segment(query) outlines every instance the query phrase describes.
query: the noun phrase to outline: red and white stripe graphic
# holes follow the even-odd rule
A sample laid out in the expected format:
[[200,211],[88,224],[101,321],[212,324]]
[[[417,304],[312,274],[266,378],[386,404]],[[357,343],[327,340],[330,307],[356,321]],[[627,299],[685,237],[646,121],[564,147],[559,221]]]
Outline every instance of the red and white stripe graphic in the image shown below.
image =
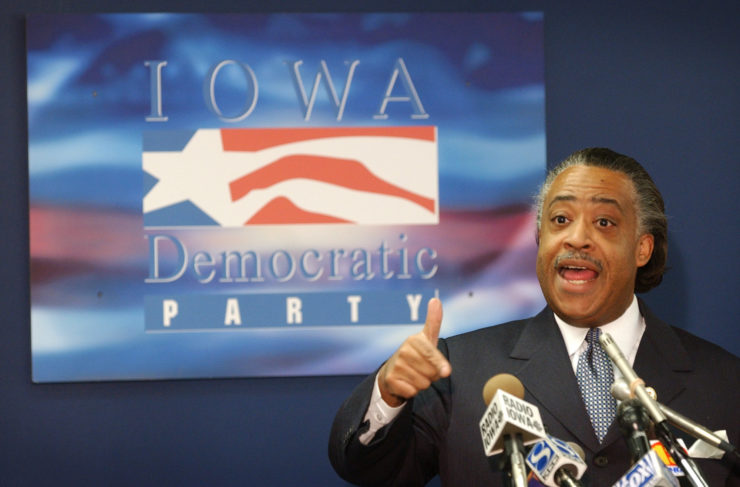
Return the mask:
[[383,127],[198,130],[181,152],[144,152],[143,169],[160,180],[143,200],[144,213],[189,200],[222,226],[235,226],[265,224],[302,224],[341,223],[385,225],[438,223],[438,180],[436,127]]

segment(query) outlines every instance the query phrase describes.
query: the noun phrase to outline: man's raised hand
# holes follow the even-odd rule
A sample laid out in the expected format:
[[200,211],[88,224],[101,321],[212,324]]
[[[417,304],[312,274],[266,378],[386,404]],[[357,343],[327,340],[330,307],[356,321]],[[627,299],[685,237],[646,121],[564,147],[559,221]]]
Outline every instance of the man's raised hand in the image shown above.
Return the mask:
[[451,367],[445,356],[436,348],[442,320],[442,305],[438,298],[432,298],[428,304],[426,319],[424,327],[420,332],[408,337],[384,365],[380,369],[378,377],[378,383],[383,401],[392,406],[400,406],[404,401],[413,397],[421,391],[426,389],[437,379],[450,376]]

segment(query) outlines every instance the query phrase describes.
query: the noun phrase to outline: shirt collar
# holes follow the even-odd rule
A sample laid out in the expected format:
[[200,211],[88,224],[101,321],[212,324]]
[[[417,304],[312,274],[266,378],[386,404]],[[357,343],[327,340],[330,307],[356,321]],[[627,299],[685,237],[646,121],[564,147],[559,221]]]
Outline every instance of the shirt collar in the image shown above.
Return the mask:
[[[633,363],[639,343],[645,328],[644,321],[640,313],[637,298],[633,295],[632,302],[621,316],[615,320],[598,328],[609,334],[630,363]],[[582,345],[589,328],[573,326],[567,323],[556,314],[553,314],[563,337],[569,356],[572,357]]]

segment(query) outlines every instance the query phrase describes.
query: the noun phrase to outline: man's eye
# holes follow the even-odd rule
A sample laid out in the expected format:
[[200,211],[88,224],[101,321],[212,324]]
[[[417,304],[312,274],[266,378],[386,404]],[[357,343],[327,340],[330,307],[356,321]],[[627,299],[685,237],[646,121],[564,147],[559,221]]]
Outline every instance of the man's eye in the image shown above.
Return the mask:
[[554,217],[553,221],[558,224],[563,224],[567,222],[567,218],[564,216],[559,215],[559,216]]
[[597,220],[597,224],[602,227],[606,227],[613,226],[613,222],[605,218],[600,218]]

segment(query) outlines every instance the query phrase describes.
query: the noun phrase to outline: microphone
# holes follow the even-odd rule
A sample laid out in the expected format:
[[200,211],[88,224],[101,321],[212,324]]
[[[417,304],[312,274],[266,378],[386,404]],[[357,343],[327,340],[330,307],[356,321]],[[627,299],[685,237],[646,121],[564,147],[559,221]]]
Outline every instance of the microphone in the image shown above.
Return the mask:
[[521,399],[524,395],[524,387],[516,377],[510,374],[498,374],[489,379],[483,389],[483,398],[488,406],[479,424],[485,455],[491,456],[504,452],[502,469],[509,475],[510,484],[516,487],[526,487],[527,482],[526,466],[523,453],[525,445],[535,443],[546,435],[539,412],[537,407]]
[[654,450],[649,450],[646,454],[625,473],[612,487],[679,487],[679,483],[676,478],[667,468]]
[[602,347],[612,361],[620,371],[629,385],[630,390],[635,392],[629,396],[635,395],[647,411],[654,423],[654,429],[661,441],[678,462],[693,486],[698,487],[708,487],[697,465],[690,459],[688,455],[678,442],[668,427],[666,417],[662,412],[655,401],[647,392],[644,381],[637,376],[617,345],[608,333],[603,332],[599,338]]
[[644,455],[650,451],[650,443],[646,431],[650,424],[650,420],[645,409],[637,399],[629,399],[620,403],[617,409],[617,420],[621,431],[625,439],[631,455],[631,461],[633,465],[639,461]]
[[568,443],[548,435],[545,438],[534,444],[526,458],[526,462],[539,481],[547,487],[582,487],[580,480],[587,466],[583,460],[583,451],[577,444]]
[[[707,428],[697,423],[664,405],[660,403],[656,403],[669,422],[678,428],[697,439],[701,440],[716,448],[732,454],[738,457],[740,454],[734,446],[715,434]],[[623,401],[630,398],[629,384],[622,378],[614,381],[610,389],[612,396],[619,400]]]

